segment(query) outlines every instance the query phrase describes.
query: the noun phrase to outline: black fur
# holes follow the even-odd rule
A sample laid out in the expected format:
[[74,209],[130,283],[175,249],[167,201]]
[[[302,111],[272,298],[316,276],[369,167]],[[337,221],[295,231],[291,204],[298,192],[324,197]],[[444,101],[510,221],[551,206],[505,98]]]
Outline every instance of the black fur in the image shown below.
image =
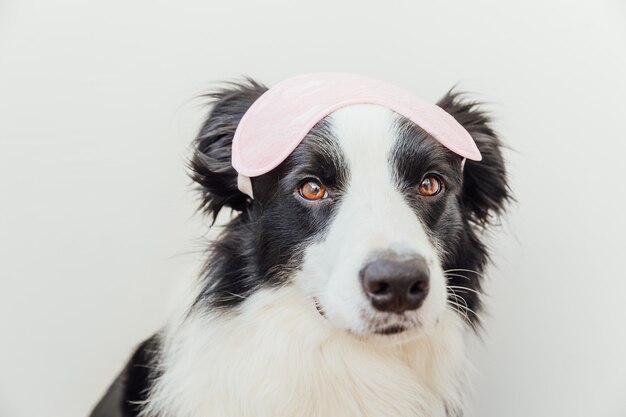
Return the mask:
[[123,370],[91,413],[90,417],[137,417],[141,409],[141,406],[146,399],[152,382],[158,377],[158,370],[155,366],[160,344],[156,334],[142,343],[137,349]]

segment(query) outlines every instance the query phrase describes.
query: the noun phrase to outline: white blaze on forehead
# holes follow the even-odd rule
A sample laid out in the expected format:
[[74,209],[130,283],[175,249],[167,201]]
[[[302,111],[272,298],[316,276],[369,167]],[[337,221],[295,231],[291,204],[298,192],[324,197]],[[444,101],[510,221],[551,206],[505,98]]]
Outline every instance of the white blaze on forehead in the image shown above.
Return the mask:
[[[369,185],[383,187],[387,191],[392,188],[389,155],[395,139],[392,129],[395,119],[394,113],[383,107],[372,105],[357,105],[342,109],[330,115],[330,121],[333,133],[347,161],[350,174],[350,187],[351,191],[357,188],[361,191]],[[376,193],[372,193],[365,196],[376,197]]]
[[[390,156],[397,139],[396,127],[397,114],[384,107],[373,105],[356,105],[339,110],[331,115],[330,121],[333,133],[344,156],[349,174],[348,185],[342,196],[334,226],[338,228],[342,220],[356,228],[350,233],[365,240],[372,249],[393,250],[401,254],[412,247],[413,251],[419,250],[422,255],[429,255],[427,237],[420,222],[394,181],[394,163]],[[406,242],[407,238],[414,240],[418,236],[424,239],[424,246],[419,248],[417,242]]]
[[[308,291],[317,296],[330,319],[340,326],[356,331],[368,331],[363,315],[376,315],[362,291],[358,271],[379,252],[395,251],[398,255],[422,256],[427,260],[432,272],[438,268],[438,257],[419,219],[393,181],[394,167],[390,155],[397,139],[396,128],[397,114],[384,107],[373,105],[355,105],[338,110],[329,117],[330,126],[344,157],[348,176],[347,186],[341,193],[333,220],[322,242],[317,243],[306,249],[302,283]],[[433,324],[445,300],[445,286],[442,278],[436,278],[434,284],[431,276],[431,291],[419,313],[421,323]]]

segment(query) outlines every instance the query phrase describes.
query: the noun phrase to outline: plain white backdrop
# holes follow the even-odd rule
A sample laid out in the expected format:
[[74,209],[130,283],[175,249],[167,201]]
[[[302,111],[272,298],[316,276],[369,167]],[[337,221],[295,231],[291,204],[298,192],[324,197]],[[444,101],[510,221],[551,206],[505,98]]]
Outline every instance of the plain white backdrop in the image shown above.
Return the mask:
[[626,4],[622,1],[444,1],[177,1],[51,1],[3,0],[0,7],[0,417],[85,416],[122,366],[133,346],[159,328],[166,316],[168,301],[180,282],[196,274],[200,264],[206,225],[194,212],[197,202],[184,168],[190,143],[206,110],[197,96],[224,81],[248,74],[268,84],[298,73],[325,70],[363,73],[398,84],[434,101],[455,83],[489,105],[499,130],[513,150],[507,153],[514,192],[518,200],[503,228],[492,235],[495,266],[489,270],[490,307],[483,347],[476,348],[476,398],[473,415],[489,417],[626,416],[626,254],[625,135],[626,103]]

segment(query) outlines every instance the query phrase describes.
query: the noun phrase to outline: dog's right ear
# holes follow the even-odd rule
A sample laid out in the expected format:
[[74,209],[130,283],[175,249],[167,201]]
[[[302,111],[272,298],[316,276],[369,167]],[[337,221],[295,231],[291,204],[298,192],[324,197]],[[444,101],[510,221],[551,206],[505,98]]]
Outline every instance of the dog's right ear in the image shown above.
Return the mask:
[[247,195],[239,191],[237,184],[237,173],[231,163],[231,153],[233,137],[238,124],[245,113],[255,100],[265,92],[267,88],[251,79],[247,79],[243,82],[231,84],[228,87],[207,95],[212,101],[212,108],[197,137],[194,142],[194,151],[190,164],[192,179],[200,185],[201,197],[201,210],[211,215],[214,221],[222,208],[226,206],[239,211],[243,211],[251,201]]
[[467,160],[463,172],[463,183],[462,201],[471,214],[471,219],[474,224],[484,227],[493,222],[504,212],[508,203],[514,200],[508,184],[508,177],[502,150],[504,146],[497,134],[492,128],[489,116],[482,110],[479,103],[466,99],[463,94],[450,90],[437,104],[451,115],[470,133],[482,155],[482,160],[478,162]]

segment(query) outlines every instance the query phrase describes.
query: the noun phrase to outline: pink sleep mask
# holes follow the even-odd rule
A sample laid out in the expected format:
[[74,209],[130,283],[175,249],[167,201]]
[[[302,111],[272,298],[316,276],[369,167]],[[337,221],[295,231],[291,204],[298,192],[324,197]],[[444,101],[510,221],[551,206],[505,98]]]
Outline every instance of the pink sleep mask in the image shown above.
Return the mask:
[[280,82],[268,90],[251,105],[238,124],[232,144],[232,165],[238,173],[238,186],[241,191],[253,197],[250,178],[262,175],[272,170],[286,159],[319,121],[340,108],[357,104],[373,104],[383,106],[409,119],[451,151],[465,158],[477,161],[481,160],[481,155],[472,137],[452,116],[436,105],[422,100],[405,90],[385,82],[358,75],[339,73],[314,73],[296,76]]

